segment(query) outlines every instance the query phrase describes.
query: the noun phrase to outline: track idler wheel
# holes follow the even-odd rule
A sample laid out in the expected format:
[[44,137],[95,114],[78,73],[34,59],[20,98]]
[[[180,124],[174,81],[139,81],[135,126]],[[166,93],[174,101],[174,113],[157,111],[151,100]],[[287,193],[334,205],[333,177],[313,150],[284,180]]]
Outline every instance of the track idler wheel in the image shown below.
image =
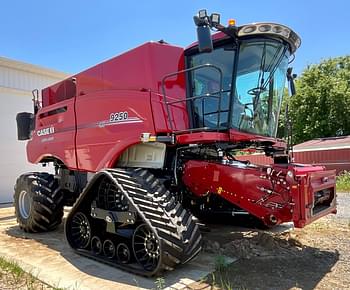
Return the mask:
[[110,259],[114,258],[116,250],[115,249],[114,243],[110,240],[108,239],[104,241],[103,246],[103,252],[105,256],[109,259]]
[[91,237],[91,226],[89,221],[87,217],[84,213],[80,212],[76,212],[72,219],[69,235],[72,242],[76,248],[78,248],[83,249],[88,247],[90,243]]
[[148,225],[144,223],[138,226],[135,230],[132,239],[132,243],[134,255],[137,261],[144,269],[148,271],[152,271],[157,268],[159,263],[160,257],[160,250],[159,241],[152,230],[150,229]]
[[124,243],[119,243],[116,250],[116,255],[118,262],[122,263],[123,264],[128,264],[131,260],[131,253],[129,247]]

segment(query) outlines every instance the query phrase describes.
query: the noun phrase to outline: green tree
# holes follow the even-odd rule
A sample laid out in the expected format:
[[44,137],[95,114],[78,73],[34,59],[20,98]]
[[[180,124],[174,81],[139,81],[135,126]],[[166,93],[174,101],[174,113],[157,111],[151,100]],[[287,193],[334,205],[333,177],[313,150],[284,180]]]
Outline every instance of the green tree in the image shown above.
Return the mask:
[[[288,101],[289,107],[289,114],[293,124],[293,143],[295,144],[315,138],[330,137],[339,135],[350,135],[350,56],[344,56],[325,60],[318,64],[308,66],[296,81],[297,95],[284,100],[284,108]],[[284,114],[282,113],[279,126],[279,137],[283,136],[284,130]]]
[[286,123],[286,117],[285,112],[286,114],[286,108],[287,104],[289,104],[291,96],[289,94],[289,90],[286,88],[285,88],[283,96],[283,98],[280,111],[278,128],[277,133],[277,137],[285,139],[286,137],[286,127],[285,129]]

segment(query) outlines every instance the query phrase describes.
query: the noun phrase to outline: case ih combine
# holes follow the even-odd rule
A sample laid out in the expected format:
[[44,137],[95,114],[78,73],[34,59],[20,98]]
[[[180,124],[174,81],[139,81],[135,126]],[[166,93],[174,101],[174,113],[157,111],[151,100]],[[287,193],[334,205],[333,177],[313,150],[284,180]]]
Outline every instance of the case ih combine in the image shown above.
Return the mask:
[[[292,82],[288,62],[301,43],[297,34],[285,26],[272,23],[261,23],[237,26],[232,22],[226,27],[220,24],[220,16],[215,13],[209,16],[203,9],[194,17],[199,40],[185,49],[161,41],[147,43],[42,90],[40,103],[36,94],[34,100],[34,113],[21,113],[17,115],[19,140],[29,139],[27,146],[28,160],[32,163],[54,163],[55,174],[31,172],[19,176],[15,188],[15,208],[20,227],[27,232],[51,231],[61,223],[64,205],[74,205],[65,222],[65,231],[68,242],[75,251],[83,255],[138,274],[149,276],[171,269],[194,258],[201,251],[201,234],[193,216],[202,217],[233,215],[251,215],[267,226],[293,221],[296,227],[301,227],[329,213],[335,213],[335,171],[326,171],[323,167],[291,163],[286,143],[275,138],[286,77]],[[274,159],[273,165],[259,166],[236,160],[235,152],[249,148],[261,150]],[[212,36],[210,30],[217,30]]]

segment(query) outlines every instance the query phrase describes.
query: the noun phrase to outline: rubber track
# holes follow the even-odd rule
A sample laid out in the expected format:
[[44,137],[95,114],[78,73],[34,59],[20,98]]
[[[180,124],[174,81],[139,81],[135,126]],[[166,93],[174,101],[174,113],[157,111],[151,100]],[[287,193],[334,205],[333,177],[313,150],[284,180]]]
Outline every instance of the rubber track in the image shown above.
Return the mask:
[[101,176],[107,176],[123,193],[128,200],[138,212],[139,216],[151,229],[159,240],[161,248],[161,257],[157,268],[151,272],[147,271],[135,266],[115,263],[102,257],[94,255],[88,250],[74,249],[80,254],[136,274],[146,276],[153,276],[159,274],[165,270],[172,270],[179,264],[184,264],[197,256],[201,249],[201,236],[199,228],[193,219],[191,214],[186,210],[176,201],[172,195],[156,177],[147,170],[143,169],[107,169],[97,173],[90,182],[73,208],[66,222],[66,234],[72,216],[80,209],[84,202],[85,197],[89,195],[90,189],[94,189],[94,184],[100,180]]

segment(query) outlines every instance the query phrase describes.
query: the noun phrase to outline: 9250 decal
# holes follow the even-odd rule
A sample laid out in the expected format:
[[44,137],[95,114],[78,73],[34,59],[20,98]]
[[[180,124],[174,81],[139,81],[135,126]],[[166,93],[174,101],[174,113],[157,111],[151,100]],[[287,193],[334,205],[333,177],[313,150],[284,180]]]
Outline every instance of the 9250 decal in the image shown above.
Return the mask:
[[110,117],[109,122],[116,122],[126,120],[128,119],[128,113],[127,111],[124,111],[120,112],[115,112],[110,114]]

